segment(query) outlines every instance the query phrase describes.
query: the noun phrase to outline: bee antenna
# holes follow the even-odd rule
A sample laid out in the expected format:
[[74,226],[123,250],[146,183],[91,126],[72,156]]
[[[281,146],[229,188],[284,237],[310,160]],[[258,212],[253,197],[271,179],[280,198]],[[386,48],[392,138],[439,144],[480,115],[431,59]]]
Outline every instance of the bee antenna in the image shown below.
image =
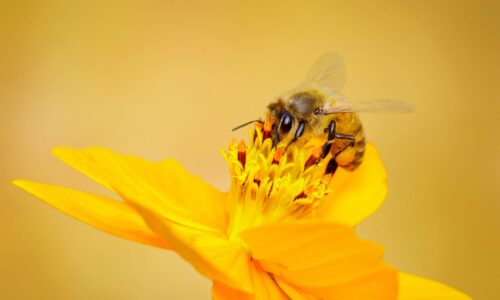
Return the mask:
[[261,120],[251,120],[253,121],[249,121],[242,124],[232,129],[233,132],[244,127],[257,122],[262,124],[265,123]]

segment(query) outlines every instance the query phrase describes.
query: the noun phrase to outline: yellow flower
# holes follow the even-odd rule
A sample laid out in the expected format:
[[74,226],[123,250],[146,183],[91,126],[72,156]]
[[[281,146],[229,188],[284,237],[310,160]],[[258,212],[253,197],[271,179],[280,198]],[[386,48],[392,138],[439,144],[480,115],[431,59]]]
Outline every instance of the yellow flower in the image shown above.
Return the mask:
[[120,237],[157,247],[174,250],[204,275],[213,281],[213,299],[470,299],[461,293],[438,283],[398,272],[382,261],[383,249],[377,244],[357,238],[353,227],[373,213],[381,204],[387,193],[386,174],[377,152],[371,144],[367,146],[364,162],[354,172],[338,169],[334,176],[324,174],[324,163],[319,161],[316,141],[293,145],[287,149],[273,147],[265,131],[258,128],[251,136],[251,145],[232,143],[224,156],[228,164],[232,180],[230,190],[225,193],[215,189],[199,178],[187,172],[180,164],[173,160],[152,163],[133,156],[120,155],[101,148],[90,148],[83,150],[60,148],[54,149],[54,154],[68,164],[119,195],[122,201],[62,187],[17,179],[14,184],[62,211],[99,229]]

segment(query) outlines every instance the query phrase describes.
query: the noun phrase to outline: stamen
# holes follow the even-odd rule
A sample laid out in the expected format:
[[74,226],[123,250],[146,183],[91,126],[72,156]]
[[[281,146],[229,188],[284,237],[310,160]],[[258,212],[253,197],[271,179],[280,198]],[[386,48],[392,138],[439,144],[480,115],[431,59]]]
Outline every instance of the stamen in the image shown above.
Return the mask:
[[274,186],[274,181],[271,181],[271,186],[270,184],[269,190],[267,194],[267,197],[270,198],[272,194]]
[[256,144],[255,143],[259,133],[263,132],[263,130],[264,122],[262,121],[255,123],[254,132],[252,136],[253,136],[252,141],[252,143]]
[[264,140],[271,137],[272,129],[273,126],[272,121],[270,117],[268,117],[265,122],[263,126],[263,140]]
[[238,160],[242,165],[243,169],[245,168],[246,162],[246,146],[244,141],[243,140],[239,143],[238,148]]
[[315,189],[314,186],[311,185],[307,187],[307,188],[294,198],[294,201],[299,199],[306,198],[313,193]]
[[318,163],[321,159],[322,149],[322,147],[319,147],[313,152],[306,162],[304,166],[304,169],[308,169],[311,166]]
[[260,122],[256,122],[255,125],[255,130],[260,131],[263,129],[264,123],[263,121],[258,121]]
[[278,164],[284,152],[284,149],[282,148],[278,148],[280,149],[277,149],[273,158],[273,164]]
[[303,191],[293,199],[295,200],[293,201],[300,199],[307,198],[308,195]]
[[254,176],[254,183],[256,183],[259,187],[262,180],[262,178],[264,175],[264,171],[262,170],[258,171]]
[[[255,129],[250,134],[254,141],[248,145],[243,141],[235,143],[231,143],[229,151],[225,155],[230,167],[231,175],[234,180],[230,190],[231,209],[235,212],[231,216],[228,234],[237,240],[240,231],[248,227],[275,221],[279,219],[297,219],[313,217],[316,210],[320,208],[324,197],[330,192],[329,185],[333,179],[336,166],[336,162],[334,158],[327,163],[325,172],[313,170],[313,166],[323,161],[322,157],[325,141],[311,141],[311,144],[303,143],[294,143],[287,147],[283,144],[273,145],[276,138],[276,126],[272,118],[267,118],[265,122],[255,124]],[[327,157],[331,157],[329,151]]]

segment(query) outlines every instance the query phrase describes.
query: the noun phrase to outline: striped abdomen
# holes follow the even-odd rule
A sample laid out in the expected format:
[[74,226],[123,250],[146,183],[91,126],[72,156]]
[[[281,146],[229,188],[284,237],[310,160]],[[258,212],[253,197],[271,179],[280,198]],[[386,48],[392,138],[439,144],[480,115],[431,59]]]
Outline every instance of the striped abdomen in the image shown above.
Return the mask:
[[339,139],[335,139],[330,153],[336,158],[338,165],[349,170],[353,170],[359,166],[362,162],[366,143],[362,124],[356,113],[337,113],[330,115],[336,122],[336,132],[342,134],[350,135],[354,136],[354,145],[348,146],[351,141]]

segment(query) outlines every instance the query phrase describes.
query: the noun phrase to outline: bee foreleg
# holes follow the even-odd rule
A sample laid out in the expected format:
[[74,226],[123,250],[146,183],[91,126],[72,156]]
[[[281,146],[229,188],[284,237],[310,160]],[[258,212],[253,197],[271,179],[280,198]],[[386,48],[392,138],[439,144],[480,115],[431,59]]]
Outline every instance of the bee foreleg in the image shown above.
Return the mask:
[[273,126],[272,134],[273,148],[275,148],[277,146],[280,140],[279,135],[278,126],[274,125]]
[[305,123],[304,121],[300,121],[296,131],[293,139],[289,142],[285,148],[285,152],[287,150],[289,146],[293,144],[295,142],[303,135],[305,127]]

